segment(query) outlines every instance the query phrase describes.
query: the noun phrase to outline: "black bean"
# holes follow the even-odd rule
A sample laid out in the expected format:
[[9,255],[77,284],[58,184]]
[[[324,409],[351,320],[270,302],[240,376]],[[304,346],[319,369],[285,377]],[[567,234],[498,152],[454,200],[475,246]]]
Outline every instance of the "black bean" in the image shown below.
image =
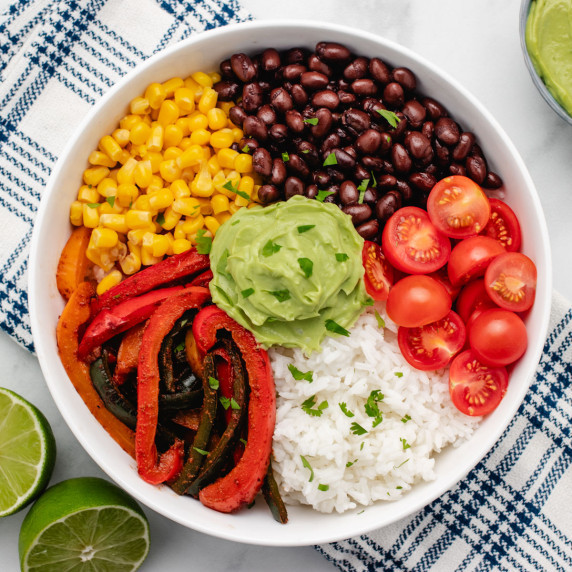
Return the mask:
[[275,185],[282,185],[286,179],[287,175],[287,170],[284,161],[280,158],[274,158],[272,163],[271,178],[271,183]]
[[269,48],[264,51],[261,56],[261,67],[264,71],[269,72],[277,70],[281,64],[281,60],[278,51],[272,48]]
[[272,105],[278,112],[283,113],[293,108],[293,103],[292,99],[290,95],[286,89],[282,87],[279,87],[272,90],[270,94],[270,102]]
[[446,145],[451,146],[455,145],[459,142],[460,136],[460,131],[458,126],[455,121],[447,117],[440,117],[435,124],[435,135],[439,141]]
[[267,104],[260,107],[257,112],[256,116],[267,125],[271,125],[275,123],[277,118],[275,110],[269,105]]
[[381,157],[375,156],[366,155],[361,158],[361,162],[364,167],[369,170],[380,171],[384,168],[384,161]]
[[286,53],[285,60],[287,64],[294,64],[303,63],[307,57],[308,51],[304,48],[296,47],[289,49]]
[[425,108],[416,100],[408,100],[404,105],[402,111],[405,116],[408,120],[409,124],[414,128],[418,128],[422,125],[425,120],[427,112]]
[[259,146],[258,142],[254,139],[250,138],[244,138],[244,137],[239,141],[238,146],[241,151],[241,152],[245,152],[243,149],[248,148],[250,153],[251,153]]
[[299,84],[294,84],[291,89],[290,93],[295,104],[300,107],[304,106],[308,101],[309,98],[307,93],[303,86]]
[[280,199],[280,192],[276,186],[271,184],[265,184],[260,187],[258,191],[258,197],[262,203],[267,204],[275,202]]
[[240,89],[240,86],[237,82],[229,80],[218,81],[212,88],[217,92],[219,101],[231,101],[235,99]]
[[450,150],[446,146],[442,144],[437,140],[435,140],[434,143],[437,162],[441,167],[448,165],[450,162]]
[[405,145],[411,156],[415,159],[426,160],[430,160],[433,155],[433,151],[430,140],[421,132],[411,131],[405,137]]
[[328,76],[320,72],[316,71],[307,71],[302,73],[300,77],[300,83],[303,87],[313,91],[324,89],[328,85],[329,81]]
[[327,167],[327,169],[326,170],[330,178],[331,183],[334,184],[338,184],[344,181],[346,177],[346,176],[342,171],[342,170],[336,167]]
[[356,142],[356,146],[360,153],[365,154],[372,154],[376,153],[380,146],[382,141],[383,135],[378,131],[374,129],[367,129],[357,138]]
[[289,159],[287,165],[288,170],[298,177],[303,180],[307,179],[310,173],[310,171],[305,161],[298,155],[294,153],[289,153]]
[[392,147],[390,154],[391,154],[391,160],[397,172],[401,173],[405,173],[409,172],[412,166],[412,161],[405,147],[399,143],[395,143]]
[[433,99],[428,97],[424,97],[421,101],[428,113],[430,118],[435,121],[442,117],[446,117],[448,115],[446,109],[440,103]]
[[331,42],[321,42],[316,45],[316,53],[319,58],[327,62],[341,62],[349,60],[351,56],[351,54],[348,48],[340,44]]
[[244,121],[242,127],[245,135],[251,137],[255,139],[260,143],[266,141],[268,134],[268,130],[265,124],[258,118],[254,116],[248,116]]
[[331,77],[332,73],[332,69],[327,63],[323,61],[315,54],[311,54],[308,59],[307,63],[310,70],[319,72],[327,76],[327,77]]
[[317,185],[315,184],[311,184],[306,187],[304,191],[304,195],[308,198],[313,199],[317,196],[319,190]]
[[335,155],[337,161],[337,165],[343,169],[348,168],[352,168],[356,165],[356,160],[348,153],[342,149],[337,148],[332,150]]
[[396,186],[397,190],[400,194],[403,202],[407,203],[412,199],[413,193],[410,185],[406,182],[400,179],[396,179]]
[[357,101],[357,96],[352,93],[347,92],[342,90],[337,91],[341,106],[342,105],[345,107],[353,107]]
[[285,66],[282,70],[282,76],[285,80],[290,81],[297,81],[303,73],[307,71],[306,65],[298,64],[292,64]]
[[409,177],[409,182],[417,189],[428,194],[437,182],[436,178],[432,175],[428,173],[424,172],[418,172],[412,173]]
[[[332,126],[333,121],[332,114],[330,110],[326,108],[320,108],[315,111],[314,117],[318,119],[318,123],[311,126],[311,132],[313,136],[317,139],[321,139],[325,137],[330,131]],[[339,141],[335,144],[338,145]]]
[[291,131],[298,134],[303,132],[305,128],[304,120],[302,115],[299,111],[293,110],[288,110],[285,115],[285,120],[286,124]]
[[344,206],[342,209],[343,212],[347,214],[352,218],[352,222],[354,226],[358,226],[371,218],[372,214],[372,210],[370,206],[366,204],[359,204],[355,203],[353,204]]
[[480,156],[469,156],[466,160],[465,164],[467,176],[477,183],[477,184],[482,185],[485,179],[487,173],[487,169],[485,160]]
[[362,96],[360,97],[372,96],[376,94],[378,90],[376,83],[372,80],[367,78],[363,78],[361,79],[357,79],[351,83],[351,87],[352,91],[357,95]]
[[294,176],[290,176],[285,180],[284,187],[284,192],[286,200],[287,200],[295,195],[300,195],[304,194],[305,186],[302,180]]
[[367,187],[363,197],[363,201],[371,206],[373,205],[374,206],[377,200],[378,196],[377,190],[375,188],[371,187]]
[[377,185],[379,189],[384,190],[389,190],[395,188],[397,185],[397,179],[392,175],[388,174],[384,174],[379,177],[377,181]]
[[330,110],[336,109],[339,104],[339,99],[338,94],[330,90],[322,90],[313,94],[311,101],[315,107],[324,107]]
[[358,57],[345,67],[343,74],[344,78],[349,81],[354,81],[354,80],[363,78],[367,75],[369,62],[367,58],[363,57]]
[[245,111],[249,113],[255,111],[262,105],[263,101],[263,90],[257,82],[252,82],[244,85],[242,93],[242,106]]
[[233,123],[239,127],[242,127],[244,120],[249,116],[240,105],[234,105],[229,111],[229,117]]
[[253,167],[254,171],[263,176],[267,177],[271,176],[272,172],[273,165],[273,161],[269,151],[265,148],[259,147],[254,150],[252,157],[253,157]]
[[270,138],[277,143],[281,143],[285,141],[288,137],[288,129],[286,125],[282,124],[273,124],[269,131]]
[[378,82],[379,84],[384,85],[391,81],[391,75],[390,71],[388,67],[383,61],[378,58],[372,58],[369,63],[369,71],[374,80]]
[[353,175],[354,180],[360,184],[364,180],[372,178],[371,172],[364,166],[360,164],[357,164],[354,170]]
[[244,83],[249,82],[256,76],[256,69],[250,57],[242,52],[231,56],[230,61],[232,69],[237,78]]
[[331,133],[325,137],[320,147],[320,155],[326,155],[334,148],[339,146],[341,142],[340,136],[336,133]]
[[432,140],[434,133],[434,123],[431,121],[425,121],[422,126],[421,131],[429,140]]
[[393,80],[399,83],[404,89],[404,90],[411,91],[415,90],[416,86],[416,80],[415,76],[412,71],[405,67],[398,67],[393,69],[392,74]]
[[344,111],[342,115],[342,123],[346,126],[352,128],[356,133],[360,133],[369,128],[370,124],[370,119],[369,115],[365,112],[358,109],[349,109]]
[[475,143],[476,138],[473,133],[467,132],[463,132],[459,138],[459,142],[453,150],[452,155],[453,160],[458,161],[463,161],[468,155],[472,148]]
[[302,141],[299,142],[296,146],[297,151],[299,155],[303,157],[304,159],[309,165],[316,166],[319,160],[319,156],[315,145],[308,141]]
[[466,169],[464,166],[457,163],[451,163],[449,166],[448,170],[451,175],[460,176],[466,176]]
[[395,82],[391,82],[385,86],[383,93],[383,101],[390,107],[394,108],[401,107],[404,102],[404,92],[403,88],[399,83]]
[[312,177],[315,184],[316,184],[320,187],[324,187],[328,185],[330,182],[330,178],[329,174],[325,171],[321,170],[317,170],[312,173]]
[[236,78],[232,69],[230,58],[221,62],[219,68],[220,68],[221,76],[226,79],[235,80]]
[[350,180],[346,180],[341,183],[340,187],[339,196],[341,202],[345,205],[357,202],[359,197],[359,192],[354,182]]
[[487,174],[483,183],[483,186],[489,189],[497,189],[501,187],[503,183],[501,177],[497,174],[491,171],[490,170]]
[[376,201],[375,210],[376,217],[383,223],[387,221],[394,213],[397,210],[402,207],[402,197],[400,193],[394,190],[391,190]]
[[375,218],[368,221],[357,226],[356,229],[357,233],[365,240],[374,240],[377,236],[379,232],[380,228],[379,222]]

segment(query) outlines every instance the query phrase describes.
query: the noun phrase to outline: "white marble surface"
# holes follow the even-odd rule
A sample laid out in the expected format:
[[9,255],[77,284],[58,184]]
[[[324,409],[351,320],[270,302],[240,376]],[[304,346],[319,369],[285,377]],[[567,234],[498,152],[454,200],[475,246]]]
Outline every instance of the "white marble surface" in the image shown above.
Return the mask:
[[[572,265],[570,261],[572,198],[572,159],[572,128],[555,116],[534,88],[523,61],[518,34],[519,0],[352,0],[270,2],[266,0],[242,0],[256,19],[301,18],[344,24],[382,35],[415,50],[450,74],[473,93],[492,113],[511,138],[526,162],[539,193],[549,228],[554,262],[554,287],[572,301]],[[273,548],[242,545],[209,537],[187,529],[147,510],[151,524],[152,550],[142,569],[234,571],[331,570],[332,566],[310,547],[290,548]],[[37,360],[4,335],[0,333],[0,385],[17,391],[42,409],[53,427],[59,448],[53,482],[81,475],[105,476],[83,450],[65,424],[45,386]],[[0,519],[0,570],[10,572],[19,570],[17,548],[18,532],[24,513]]]

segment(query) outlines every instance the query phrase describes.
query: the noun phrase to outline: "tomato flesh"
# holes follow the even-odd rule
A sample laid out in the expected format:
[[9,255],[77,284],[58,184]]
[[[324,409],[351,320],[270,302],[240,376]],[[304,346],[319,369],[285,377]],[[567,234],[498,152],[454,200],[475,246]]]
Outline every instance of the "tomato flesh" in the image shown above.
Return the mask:
[[364,281],[367,293],[375,300],[381,301],[387,299],[390,288],[394,280],[394,276],[393,269],[386,260],[381,248],[378,244],[370,241],[364,241],[364,246],[362,250],[362,262],[365,270]]
[[486,290],[483,277],[470,282],[462,288],[456,300],[456,310],[459,314],[466,325],[473,312],[477,310],[491,309],[497,306],[490,298]]
[[495,367],[508,365],[514,362],[524,354],[527,346],[527,336],[526,327],[522,319],[513,312],[499,308],[484,311],[476,316],[470,327],[469,334],[469,343],[476,356],[483,364]]
[[533,305],[536,290],[537,272],[535,264],[526,255],[515,252],[507,252],[496,257],[490,264],[486,271],[484,281],[487,293],[494,302],[500,307],[517,312],[526,311]]
[[444,318],[421,327],[412,328],[400,327],[398,331],[398,343],[403,356],[410,365],[417,369],[426,371],[444,368],[448,365],[454,355],[462,349],[465,343],[466,336],[465,327],[459,315],[451,310]]
[[491,211],[489,200],[480,186],[468,177],[458,175],[446,177],[435,184],[429,195],[427,203],[427,210],[432,223],[442,232],[446,235],[453,238],[465,238],[479,234],[488,223]]
[[451,247],[449,238],[439,232],[429,219],[427,212],[417,207],[403,207],[394,213],[386,223],[382,236],[382,247],[385,255],[392,266],[404,272],[411,274],[424,274],[433,272],[444,266],[449,258]]
[[498,240],[505,248],[508,252],[515,252],[519,250],[521,245],[521,230],[519,222],[513,210],[504,202],[498,199],[491,198],[489,200],[491,208],[491,217],[482,234]]
[[489,367],[480,362],[472,350],[466,350],[455,357],[452,362],[449,373],[449,391],[453,403],[458,410],[467,415],[478,416],[490,413],[498,406],[505,394],[508,386],[508,373],[505,367]]
[[503,246],[496,240],[486,236],[474,236],[461,241],[452,250],[448,265],[448,273],[451,283],[456,286],[468,283],[470,280],[484,275],[489,263],[498,255],[506,252]]
[[411,275],[402,279],[392,286],[387,299],[386,311],[391,320],[399,326],[414,328],[419,327],[444,318],[451,309],[451,298],[444,287],[437,281],[429,276],[421,275]]

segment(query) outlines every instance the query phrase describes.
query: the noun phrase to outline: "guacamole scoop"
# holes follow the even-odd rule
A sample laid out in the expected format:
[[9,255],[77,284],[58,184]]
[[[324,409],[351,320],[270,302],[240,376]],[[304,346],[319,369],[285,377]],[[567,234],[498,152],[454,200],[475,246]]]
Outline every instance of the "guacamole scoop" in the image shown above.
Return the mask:
[[355,230],[349,217],[336,206],[299,196],[295,196],[288,201],[275,203],[270,206],[240,210],[218,230],[210,254],[211,269],[214,276],[209,285],[213,301],[234,319],[253,333],[259,343],[265,347],[276,345],[302,348],[308,353],[319,348],[325,334],[337,330],[336,325],[346,328],[351,327],[365,306],[370,303],[363,282],[364,271],[361,256],[364,241]]

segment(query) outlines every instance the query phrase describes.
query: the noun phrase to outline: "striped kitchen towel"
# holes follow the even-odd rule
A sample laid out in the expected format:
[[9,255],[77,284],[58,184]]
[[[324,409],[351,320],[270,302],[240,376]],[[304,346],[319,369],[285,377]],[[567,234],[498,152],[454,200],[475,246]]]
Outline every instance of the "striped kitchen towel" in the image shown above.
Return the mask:
[[126,72],[156,52],[196,32],[251,18],[235,0],[22,0],[11,2],[0,0],[0,327],[21,344],[32,351],[33,346],[27,307],[27,260],[34,219],[44,188],[60,152],[92,105]]
[[408,571],[457,572],[520,571],[572,571],[572,310],[568,302],[554,294],[549,334],[535,377],[518,412],[499,441],[480,463],[454,488],[417,513],[386,527],[360,537],[316,548],[342,571],[361,572],[380,570],[395,572]]

